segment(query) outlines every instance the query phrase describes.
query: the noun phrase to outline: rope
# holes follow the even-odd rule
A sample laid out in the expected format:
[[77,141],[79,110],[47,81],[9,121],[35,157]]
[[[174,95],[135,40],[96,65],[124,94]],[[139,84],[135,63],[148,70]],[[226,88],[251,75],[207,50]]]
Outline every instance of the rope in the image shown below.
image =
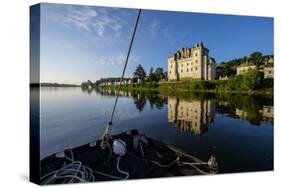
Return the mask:
[[[168,168],[175,164],[179,165],[177,166],[182,166],[187,165],[192,167],[202,174],[207,175],[211,175],[216,174],[217,171],[211,172],[206,172],[201,169],[198,167],[196,166],[205,165],[209,165],[209,163],[207,162],[195,162],[193,163],[180,161],[180,155],[178,155],[177,158],[170,163],[168,164],[161,164],[158,162],[154,160],[150,160],[150,162],[151,162],[162,168]],[[210,169],[215,170],[214,168],[210,167],[209,167]]]
[[173,147],[175,146],[167,145],[167,146],[168,148],[177,153],[183,156],[187,157],[192,160],[199,163],[203,163],[205,162],[191,155],[179,150],[179,149]]
[[114,179],[121,180],[125,180],[129,178],[129,173],[120,169],[120,163],[121,157],[118,157],[117,160],[116,168],[119,173],[126,175],[126,176],[127,177],[123,178],[109,174],[99,171],[95,170],[93,172],[100,175]]
[[129,173],[120,169],[119,165],[121,158],[122,157],[118,157],[117,160],[117,168],[118,172],[122,173],[123,174],[127,176],[124,178],[124,180],[129,178]]
[[200,164],[192,163],[185,162],[181,162],[177,165],[181,166],[188,165],[192,167],[202,174],[207,175],[213,175],[217,173],[217,171],[211,172],[206,172],[202,170],[198,167],[195,165],[204,165],[204,163]]
[[[150,162],[151,162],[162,168],[168,168],[175,164],[179,165],[177,166],[182,166],[187,165],[192,167],[196,170],[202,174],[207,175],[212,175],[217,173],[218,171],[218,169],[216,165],[215,159],[212,155],[208,162],[203,161],[195,157],[184,152],[174,148],[173,146],[167,145],[169,149],[170,149],[178,154],[177,158],[170,163],[168,164],[161,164],[158,162],[154,160],[150,160]],[[182,156],[189,158],[195,162],[188,162],[180,161],[180,157]],[[214,170],[212,172],[208,172],[204,171],[197,166],[201,166],[204,165],[210,170]]]
[[72,162],[66,165],[65,165],[60,169],[50,172],[46,174],[40,178],[41,184],[44,185],[55,183],[57,180],[61,180],[63,184],[64,183],[68,183],[83,182],[90,182],[95,181],[95,177],[93,173],[92,169],[87,166],[82,165],[82,162],[78,161],[74,161],[74,156],[72,150],[70,150],[70,149],[66,151],[69,151],[71,155],[70,157],[66,156],[64,157],[67,159],[71,161]]
[[180,157],[178,156],[175,160],[170,163],[166,165],[165,164],[161,164],[158,162],[154,160],[151,160],[151,162],[162,168],[166,168],[170,167],[174,164],[178,162]]
[[141,12],[141,9],[139,9],[139,10],[136,21],[133,32],[129,47],[129,50],[128,50],[124,66],[122,73],[121,80],[119,84],[117,92],[117,96],[116,96],[113,108],[110,119],[109,123],[110,122],[112,122],[113,118],[117,103],[119,96],[120,91],[122,83],[124,79],[124,76],[128,62],[131,51],[131,50],[135,36],[136,31],[140,16]]
[[117,93],[113,107],[111,114],[110,119],[104,133],[103,133],[101,145],[101,148],[105,149],[108,145],[108,140],[111,133],[112,125],[113,125],[112,122],[114,115],[115,111],[119,96],[121,88],[122,83],[124,79],[124,77],[128,62],[132,47],[135,36],[136,31],[138,24],[141,12],[141,9],[139,9],[139,10],[135,24],[131,40],[129,46],[129,47],[126,58],[124,66],[122,73],[120,82],[118,88]]

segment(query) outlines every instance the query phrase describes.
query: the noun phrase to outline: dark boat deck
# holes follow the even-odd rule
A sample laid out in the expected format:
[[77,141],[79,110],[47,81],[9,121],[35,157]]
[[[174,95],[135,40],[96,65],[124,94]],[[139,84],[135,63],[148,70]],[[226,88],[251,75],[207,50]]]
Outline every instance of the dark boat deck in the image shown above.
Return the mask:
[[[175,160],[180,158],[180,161],[189,162],[204,162],[192,156],[184,155],[180,155],[181,152],[155,140],[145,137],[145,142],[141,146],[137,146],[134,137],[140,136],[135,129],[112,137],[109,142],[111,146],[114,139],[122,139],[126,144],[126,154],[121,157],[119,165],[120,169],[129,173],[129,179],[139,179],[146,178],[167,177],[181,176],[194,175],[198,175],[203,174],[195,168],[189,165],[179,165]],[[71,156],[71,150],[73,154],[74,161],[80,161],[83,165],[91,168],[95,177],[95,181],[104,181],[118,179],[116,178],[111,178],[100,174],[100,172],[124,179],[127,176],[117,171],[117,160],[118,156],[111,152],[109,148],[104,150],[100,148],[100,140],[95,143],[91,143],[74,148],[70,150],[65,150],[60,157],[59,154],[54,154],[41,160],[41,177],[46,174],[63,167],[64,165],[69,163],[69,160],[63,155]],[[204,165],[199,168],[208,172],[211,172],[207,165]],[[61,183],[57,181],[53,183]]]

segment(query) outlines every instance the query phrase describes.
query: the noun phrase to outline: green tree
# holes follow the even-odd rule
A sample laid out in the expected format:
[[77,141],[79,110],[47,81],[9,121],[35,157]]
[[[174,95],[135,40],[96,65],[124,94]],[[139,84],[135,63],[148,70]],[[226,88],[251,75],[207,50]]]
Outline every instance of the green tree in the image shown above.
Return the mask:
[[155,68],[151,67],[149,72],[149,76],[151,76],[153,74],[154,70],[154,69]]
[[154,81],[158,81],[157,80],[156,76],[154,72],[154,68],[152,66],[149,72],[148,80],[152,82]]
[[253,61],[255,63],[253,64],[260,65],[261,65],[263,60],[263,57],[261,52],[252,52],[254,53],[250,54],[249,60]]
[[146,76],[146,73],[142,66],[139,64],[136,69],[134,73],[133,74],[135,78],[139,79],[144,80]]
[[93,87],[94,86],[94,82],[93,84],[89,79],[87,82],[83,82],[81,85],[82,88],[88,88],[89,86]]
[[241,59],[241,63],[245,63],[247,61],[248,57],[246,56],[245,56]]
[[166,70],[164,73],[164,79],[167,80],[168,76],[168,72]]
[[252,90],[256,88],[260,85],[261,77],[259,72],[257,68],[253,69],[249,69],[246,73],[242,75],[242,84],[246,90],[247,89]]
[[156,74],[157,81],[164,79],[164,77],[165,77],[163,68],[159,67],[155,70],[155,76]]

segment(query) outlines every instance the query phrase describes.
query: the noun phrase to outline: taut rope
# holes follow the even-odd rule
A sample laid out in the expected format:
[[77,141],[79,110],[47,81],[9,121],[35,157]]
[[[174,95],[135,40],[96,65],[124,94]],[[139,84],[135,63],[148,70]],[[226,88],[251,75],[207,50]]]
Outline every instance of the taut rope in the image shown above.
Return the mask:
[[108,123],[105,131],[102,137],[101,147],[104,149],[109,146],[108,141],[108,139],[111,133],[112,125],[113,125],[112,122],[114,115],[116,107],[118,100],[121,87],[122,83],[124,79],[125,72],[127,67],[128,61],[131,51],[131,50],[135,36],[136,31],[138,24],[141,12],[141,9],[139,9],[136,21],[135,23],[133,32],[129,47],[126,58],[124,66],[122,73],[121,79],[118,88],[117,93],[111,115],[110,119]]

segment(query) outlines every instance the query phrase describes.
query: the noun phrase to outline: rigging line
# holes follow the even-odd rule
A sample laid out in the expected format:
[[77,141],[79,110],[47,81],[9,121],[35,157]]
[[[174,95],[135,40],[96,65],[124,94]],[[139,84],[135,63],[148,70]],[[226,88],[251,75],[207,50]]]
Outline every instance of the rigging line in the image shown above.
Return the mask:
[[128,61],[131,51],[132,46],[134,39],[136,31],[140,16],[141,12],[141,9],[139,9],[139,10],[135,24],[132,36],[129,47],[125,62],[125,63],[122,74],[120,83],[119,84],[117,92],[117,96],[116,96],[113,108],[111,115],[111,117],[109,123],[112,123],[113,118],[117,103],[119,97],[119,93],[121,88],[122,83],[124,79],[124,75],[126,70]]

